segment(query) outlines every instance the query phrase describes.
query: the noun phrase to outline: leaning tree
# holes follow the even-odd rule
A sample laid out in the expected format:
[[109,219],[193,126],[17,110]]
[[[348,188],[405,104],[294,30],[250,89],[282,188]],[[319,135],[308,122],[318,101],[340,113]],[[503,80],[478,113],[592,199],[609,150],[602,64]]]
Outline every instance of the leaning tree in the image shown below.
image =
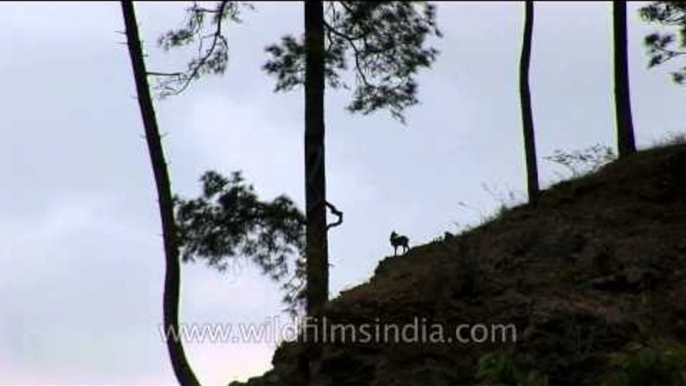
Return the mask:
[[[179,245],[174,217],[173,197],[171,191],[170,181],[152,100],[147,79],[147,73],[140,41],[133,3],[128,1],[121,1],[130,58],[132,64],[140,109],[145,131],[145,135],[155,180],[158,197],[158,205],[162,224],[166,269],[165,273],[163,299],[163,309],[164,329],[178,331],[178,316],[180,281]],[[186,358],[182,342],[177,339],[167,339],[167,347],[174,372],[180,384],[185,385],[199,385],[198,379],[191,368]]]
[[226,268],[228,258],[240,255],[250,257],[274,279],[279,279],[288,272],[287,258],[290,254],[301,253],[303,246],[304,217],[291,200],[283,195],[267,202],[259,200],[252,186],[245,183],[240,173],[235,172],[230,179],[210,170],[202,176],[203,192],[198,199],[186,200],[173,196],[170,180],[148,81],[149,73],[146,68],[137,25],[133,2],[122,0],[121,5],[124,18],[129,54],[132,66],[147,145],[155,180],[162,227],[166,270],[163,293],[163,325],[167,338],[166,343],[171,363],[178,382],[183,385],[199,385],[199,381],[187,360],[179,332],[178,312],[181,281],[180,258],[191,260],[198,255],[207,259],[208,264],[222,270]]

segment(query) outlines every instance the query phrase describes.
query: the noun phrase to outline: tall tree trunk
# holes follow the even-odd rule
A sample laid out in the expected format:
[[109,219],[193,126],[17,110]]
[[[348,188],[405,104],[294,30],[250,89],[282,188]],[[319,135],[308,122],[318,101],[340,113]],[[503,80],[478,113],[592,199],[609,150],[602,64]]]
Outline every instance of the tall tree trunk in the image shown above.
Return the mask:
[[[306,297],[306,314],[317,325],[321,325],[320,319],[324,303],[328,300],[328,246],[326,222],[325,139],[324,101],[325,83],[324,60],[324,19],[322,2],[317,0],[306,0],[304,6],[305,43],[306,55],[305,84],[305,178],[306,212],[306,274],[307,278]],[[307,350],[308,364],[308,378],[313,382],[313,364],[318,354],[317,346],[310,337]],[[321,335],[320,327],[314,330]]]
[[636,151],[631,109],[629,75],[627,48],[627,20],[626,1],[613,1],[613,8],[614,52],[614,83],[618,152],[620,158],[630,155]]
[[529,202],[535,205],[538,201],[539,193],[539,187],[537,161],[534,129],[529,80],[533,25],[534,21],[534,4],[532,0],[525,1],[525,18],[522,51],[520,61],[520,93],[524,142],[526,158],[527,176],[527,183]]
[[307,236],[306,238],[307,276],[307,313],[311,316],[317,315],[321,312],[323,305],[328,299],[328,248],[326,224],[325,143],[324,104],[324,44],[323,7],[321,1],[307,0],[305,4],[306,57],[305,92],[305,155]]
[[161,219],[166,265],[163,300],[163,313],[165,333],[169,333],[166,342],[171,363],[177,379],[181,385],[200,385],[186,358],[181,340],[176,338],[179,332],[178,317],[179,306],[180,276],[179,248],[173,210],[173,202],[169,178],[154,109],[147,79],[147,72],[143,57],[133,3],[129,1],[121,1],[129,52],[134,74],[139,104],[144,125],[146,139],[155,180],[158,197],[158,202]]

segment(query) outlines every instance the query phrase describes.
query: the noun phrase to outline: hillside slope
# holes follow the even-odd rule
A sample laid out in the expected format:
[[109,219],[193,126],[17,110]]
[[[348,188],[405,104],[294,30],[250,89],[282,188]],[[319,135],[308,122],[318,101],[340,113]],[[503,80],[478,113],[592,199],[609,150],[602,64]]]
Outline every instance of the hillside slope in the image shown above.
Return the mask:
[[[519,369],[545,374],[550,385],[598,385],[598,377],[608,372],[612,353],[633,353],[655,340],[686,343],[686,144],[645,150],[627,159],[610,163],[595,174],[557,184],[543,193],[539,207],[520,206],[507,211],[493,221],[449,239],[413,248],[405,255],[383,259],[370,281],[344,292],[328,304],[325,312],[330,323],[413,323],[417,318],[453,329],[460,324],[515,324],[518,341],[503,343],[330,343],[322,354],[320,383],[335,385],[449,385],[477,383],[478,360],[486,353],[508,351]],[[249,381],[249,385],[298,384],[295,360],[303,345],[291,343],[282,344],[273,357],[273,370]]]

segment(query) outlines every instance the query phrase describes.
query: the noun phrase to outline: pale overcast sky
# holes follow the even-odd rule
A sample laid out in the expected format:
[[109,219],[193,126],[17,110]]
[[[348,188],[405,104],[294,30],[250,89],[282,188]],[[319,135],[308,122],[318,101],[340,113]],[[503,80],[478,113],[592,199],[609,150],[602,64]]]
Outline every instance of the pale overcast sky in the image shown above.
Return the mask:
[[[0,384],[173,384],[175,380],[157,327],[161,320],[161,294],[164,265],[156,197],[129,60],[122,34],[123,25],[119,3],[0,3],[0,64],[3,135],[0,141],[0,296]],[[495,196],[525,193],[517,72],[523,16],[522,3],[441,3],[438,8],[439,24],[446,37],[436,43],[442,52],[434,68],[420,75],[420,105],[409,110],[406,128],[383,112],[369,116],[352,116],[343,110],[349,96],[344,92],[329,92],[327,100],[327,181],[330,200],[345,212],[345,223],[330,234],[332,294],[368,279],[379,261],[391,252],[387,237],[392,229],[408,235],[415,246],[461,224],[473,223],[499,205]],[[303,91],[274,95],[274,81],[259,69],[265,60],[264,47],[289,32],[301,32],[302,6],[296,3],[263,4],[244,15],[246,24],[230,28],[231,61],[226,76],[205,78],[179,97],[156,102],[175,192],[188,196],[198,193],[198,177],[209,168],[224,173],[240,169],[266,199],[284,192],[303,203]],[[544,182],[555,178],[555,167],[542,159],[557,149],[573,150],[600,143],[614,146],[612,90],[611,11],[609,3],[544,3],[537,3],[532,64],[532,93],[540,166]],[[188,323],[260,323],[280,315],[279,288],[248,266],[238,277],[226,277],[201,265],[183,267],[182,321]],[[638,144],[646,147],[669,132],[684,131],[685,89],[671,83],[667,68],[648,70],[641,38],[654,27],[644,25],[634,13],[639,4],[630,4],[630,60],[633,109]],[[223,384],[268,370],[275,343],[187,344],[189,360],[204,384]],[[172,70],[180,67],[188,56],[162,53],[154,43],[164,29],[180,25],[184,4],[145,3],[136,6],[150,70]]]

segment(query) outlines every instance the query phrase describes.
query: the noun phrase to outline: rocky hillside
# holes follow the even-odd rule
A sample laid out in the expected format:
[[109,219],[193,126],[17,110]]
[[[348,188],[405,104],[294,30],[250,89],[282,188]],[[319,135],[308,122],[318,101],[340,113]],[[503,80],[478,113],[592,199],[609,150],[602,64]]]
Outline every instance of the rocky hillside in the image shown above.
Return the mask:
[[[321,358],[319,383],[334,385],[451,385],[486,383],[572,385],[629,384],[641,377],[662,384],[676,382],[686,369],[671,359],[685,353],[670,347],[686,343],[686,145],[680,144],[643,151],[625,160],[613,162],[593,174],[557,184],[544,192],[538,207],[520,206],[502,213],[497,219],[446,240],[412,248],[407,254],[384,259],[368,282],[346,291],[327,305],[326,314],[329,323],[376,324],[382,323],[411,324],[418,318],[427,325],[435,322],[445,327],[446,335],[462,324],[515,325],[516,341],[498,342],[336,342],[325,345]],[[303,346],[294,342],[280,345],[273,358],[273,370],[249,381],[248,385],[299,385],[296,360]]]

